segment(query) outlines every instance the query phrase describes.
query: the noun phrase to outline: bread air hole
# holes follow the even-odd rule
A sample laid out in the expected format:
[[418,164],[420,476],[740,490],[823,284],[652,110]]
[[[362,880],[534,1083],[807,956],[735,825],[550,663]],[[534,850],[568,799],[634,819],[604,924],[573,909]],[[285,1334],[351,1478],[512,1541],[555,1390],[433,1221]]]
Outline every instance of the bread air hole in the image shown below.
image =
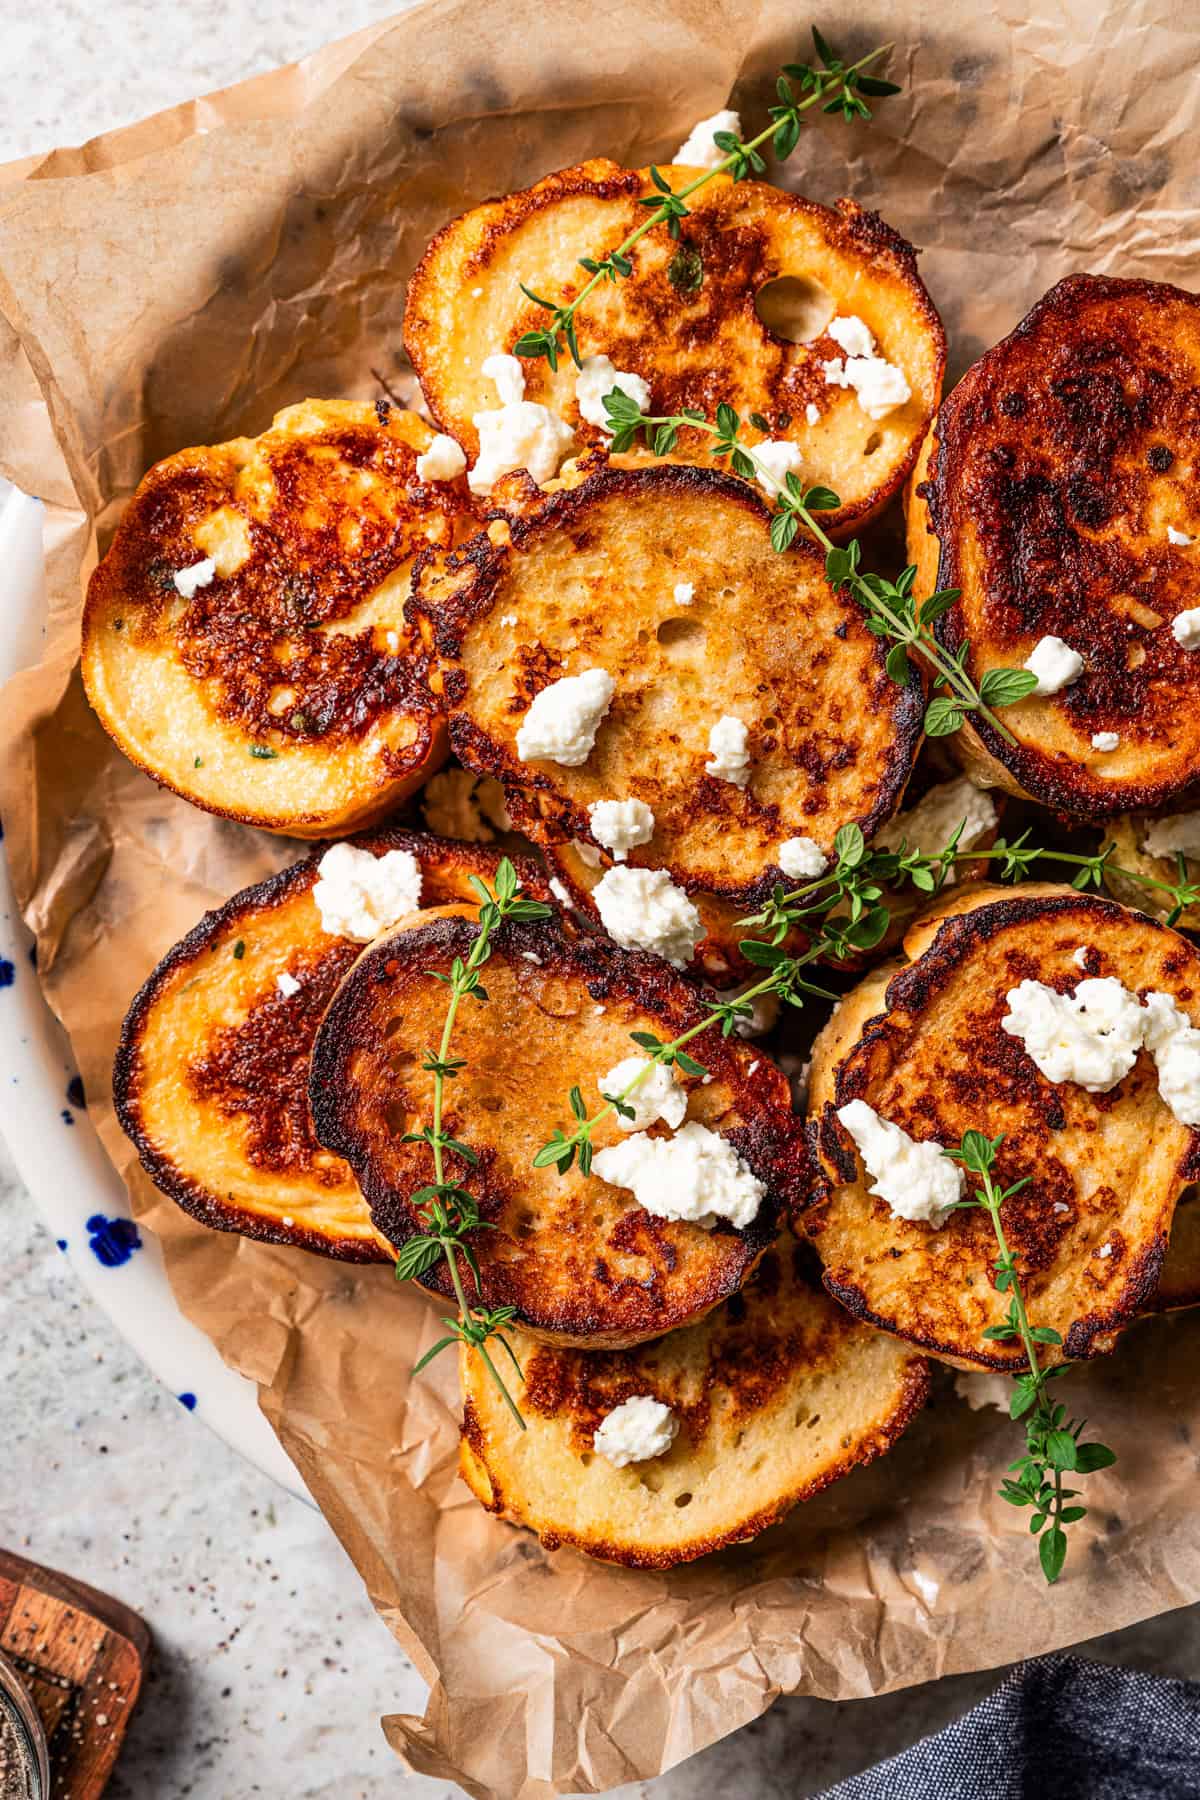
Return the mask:
[[810,277],[783,276],[765,284],[756,295],[755,308],[760,321],[776,336],[788,342],[807,343],[821,336],[837,311],[833,297],[821,283]]
[[676,1496],[674,1502],[675,1506],[679,1508],[685,1507],[691,1503],[693,1497],[692,1493],[688,1491],[684,1491]]
[[663,621],[658,627],[656,635],[659,643],[666,649],[694,641],[701,645],[706,635],[705,626],[698,619],[673,617]]

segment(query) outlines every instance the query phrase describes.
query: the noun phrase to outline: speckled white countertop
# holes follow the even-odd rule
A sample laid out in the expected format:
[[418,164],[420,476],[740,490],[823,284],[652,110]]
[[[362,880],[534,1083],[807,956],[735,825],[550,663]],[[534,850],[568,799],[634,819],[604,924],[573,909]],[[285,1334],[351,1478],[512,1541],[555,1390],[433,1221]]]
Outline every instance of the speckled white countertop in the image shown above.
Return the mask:
[[[424,1688],[372,1611],[355,1573],[321,1518],[250,1469],[146,1374],[103,1316],[77,1288],[0,1149],[0,1395],[0,1544],[75,1574],[120,1597],[145,1617],[156,1638],[154,1669],[111,1788],[115,1800],[359,1799],[402,1790],[416,1800],[458,1792],[432,1780],[404,1777],[377,1728],[381,1711],[422,1709]],[[175,9],[151,0],[47,0],[39,8],[9,8],[0,38],[0,161],[74,141],[291,59],[397,9],[397,0],[342,0],[318,10],[291,0],[195,0]],[[834,1706],[794,1699],[662,1780],[620,1792],[660,1800],[696,1800],[713,1792],[793,1800],[893,1752],[962,1711],[998,1679],[990,1675],[950,1680],[876,1701]],[[1200,1677],[1199,1607],[1100,1641],[1092,1653],[1153,1669]]]

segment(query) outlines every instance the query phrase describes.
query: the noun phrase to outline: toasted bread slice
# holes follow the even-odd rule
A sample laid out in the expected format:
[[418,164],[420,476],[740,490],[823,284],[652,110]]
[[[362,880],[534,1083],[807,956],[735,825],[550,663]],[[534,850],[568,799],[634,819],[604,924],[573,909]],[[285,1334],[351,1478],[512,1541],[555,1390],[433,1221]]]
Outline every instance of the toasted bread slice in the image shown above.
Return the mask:
[[[460,1356],[465,1408],[460,1463],[465,1480],[485,1508],[537,1532],[548,1549],[568,1544],[597,1558],[634,1567],[666,1568],[749,1539],[781,1520],[792,1507],[889,1449],[927,1399],[928,1365],[904,1346],[856,1322],[823,1295],[803,1266],[807,1253],[787,1238],[765,1256],[741,1293],[699,1322],[649,1346],[602,1354],[547,1348],[519,1336],[514,1346],[525,1379],[515,1393],[528,1427],[520,1432],[475,1353]],[[671,1406],[680,1428],[667,1454],[618,1468],[592,1449],[595,1431],[610,1409],[639,1394]]]
[[[115,1063],[113,1090],[118,1116],[148,1173],[162,1191],[206,1225],[354,1261],[393,1260],[388,1244],[376,1231],[347,1163],[320,1146],[311,1127],[307,1094],[310,1051],[324,1007],[363,946],[327,932],[312,896],[320,856],[315,855],[232,897],[204,918],[160,963],[137,994],[126,1017]],[[421,865],[423,898],[430,906],[474,899],[470,876],[494,880],[500,853],[401,829],[354,840],[377,857],[391,850],[409,850]],[[544,878],[534,864],[522,863],[517,871],[530,893],[546,898]],[[293,994],[279,990],[280,975],[300,984]]]
[[1050,887],[964,891],[914,923],[905,940],[906,961],[878,968],[843,1001],[813,1048],[809,1130],[828,1182],[824,1198],[804,1219],[825,1265],[825,1284],[852,1312],[962,1367],[1014,1368],[1023,1361],[1019,1347],[983,1340],[985,1328],[1003,1322],[1009,1301],[993,1286],[994,1237],[986,1213],[955,1211],[941,1228],[900,1219],[876,1196],[835,1110],[857,1098],[917,1139],[955,1145],[968,1128],[1004,1138],[996,1166],[1000,1186],[1030,1176],[1030,1185],[1004,1203],[1003,1218],[1033,1323],[1057,1329],[1072,1359],[1112,1347],[1114,1330],[1144,1307],[1158,1281],[1178,1195],[1200,1168],[1200,1137],[1179,1123],[1159,1096],[1154,1063],[1143,1053],[1128,1076],[1106,1095],[1044,1079],[1019,1040],[1001,1030],[1007,992],[1025,977],[1071,992],[1084,975],[1074,953],[1084,946],[1088,976],[1114,976],[1133,991],[1163,990],[1200,1021],[1200,955],[1183,937],[1108,900]]
[[[556,1128],[572,1123],[567,1093],[578,1085],[590,1110],[600,1107],[599,1084],[614,1066],[637,1050],[630,1032],[647,1031],[667,1040],[706,1016],[692,988],[658,958],[620,950],[599,937],[580,936],[554,921],[506,923],[494,938],[485,978],[488,1001],[461,1009],[452,1048],[467,1064],[447,1086],[446,1127],[479,1155],[477,1168],[447,1152],[448,1175],[466,1182],[491,1228],[474,1233],[485,1306],[515,1306],[519,1326],[547,1341],[622,1348],[691,1322],[736,1290],[774,1237],[779,1209],[804,1201],[812,1174],[784,1075],[756,1048],[712,1033],[704,1038],[702,1062],[713,1078],[706,1084],[688,1076],[688,1117],[721,1132],[769,1189],[756,1218],[740,1232],[723,1221],[712,1230],[651,1215],[597,1175],[533,1168],[534,1156]],[[473,918],[419,915],[363,953],[339,988],[321,1026],[313,1053],[310,1097],[317,1138],[354,1168],[378,1230],[398,1250],[421,1226],[409,1196],[432,1180],[429,1150],[402,1138],[431,1119],[432,1079],[423,1066],[428,1046],[440,1041],[447,989],[432,976],[468,954],[478,928]],[[595,1129],[596,1150],[621,1136],[611,1116]],[[444,1263],[424,1279],[433,1292],[451,1292]]]
[[[434,434],[417,414],[343,401],[307,402],[282,410],[261,437],[179,452],[151,469],[127,508],[108,552],[92,576],[83,620],[82,672],[89,698],[104,726],[126,754],[156,780],[207,810],[288,835],[316,837],[376,822],[406,795],[445,757],[445,732],[424,682],[403,618],[413,560],[422,548],[449,545],[470,504],[464,480],[423,484],[415,462]],[[216,571],[187,599],[174,578],[202,563]]]
[[[718,402],[728,402],[741,413],[747,442],[769,437],[795,442],[803,456],[803,479],[831,484],[843,505],[823,520],[836,536],[859,526],[884,506],[906,478],[940,395],[945,356],[944,332],[917,270],[912,247],[877,216],[844,199],[834,211],[762,183],[716,177],[690,199],[678,242],[662,227],[653,229],[630,254],[633,274],[615,285],[601,284],[576,315],[580,356],[607,354],[616,368],[646,380],[656,415],[697,407],[710,419]],[[510,350],[525,330],[544,327],[548,314],[525,298],[521,283],[555,305],[571,299],[588,279],[578,258],[602,258],[647,218],[639,200],[654,192],[649,170],[629,171],[604,158],[549,175],[529,189],[476,207],[446,226],[433,240],[408,285],[404,340],[433,415],[475,458],[479,442],[473,416],[498,404],[493,386],[481,371],[488,354]],[[853,391],[827,382],[823,364],[845,354],[825,328],[836,315],[857,315],[878,341],[878,354],[904,371],[912,397],[880,419],[871,419]],[[545,362],[526,361],[526,399],[542,402],[574,425],[580,446],[605,445],[605,433],[579,416],[572,359],[566,352],[555,374]],[[677,460],[710,464],[712,437],[686,428],[673,454]],[[696,170],[668,167],[661,172],[675,190],[692,180]],[[797,318],[781,336],[760,314],[781,324],[771,300]],[[765,421],[766,431],[747,423],[752,412]]]
[[[915,482],[908,529],[920,598],[937,586],[961,588],[962,598],[936,625],[948,650],[970,641],[967,665],[976,681],[993,665],[1021,666],[1043,636],[1060,637],[1083,658],[1084,672],[1069,687],[1004,708],[1003,722],[1017,742],[1008,744],[987,721],[973,717],[953,741],[956,749],[985,780],[1079,817],[1101,818],[1133,808],[1179,810],[1200,791],[1200,657],[1175,640],[1173,621],[1200,600],[1200,504],[1193,476],[1200,434],[1193,396],[1200,379],[1200,299],[1173,287],[1141,281],[1073,275],[1053,288],[1010,336],[983,356],[943,404]],[[1117,733],[1116,749],[1096,748],[1092,738]]]
[[1148,1310],[1155,1311],[1173,1310],[1200,1305],[1200,1191],[1191,1186],[1181,1197],[1173,1218],[1170,1240],[1155,1292],[1148,1304]]
[[[1127,878],[1120,872],[1124,870],[1165,883],[1177,883],[1179,876],[1177,855],[1154,854],[1146,848],[1146,841],[1156,822],[1149,814],[1135,813],[1122,815],[1107,822],[1105,829],[1116,848],[1106,871],[1106,884],[1120,900],[1156,917],[1167,918],[1173,909],[1170,893]],[[1184,907],[1175,923],[1181,929],[1200,932],[1200,903]],[[1200,879],[1200,859],[1185,856],[1184,865],[1187,880],[1194,882]]]
[[[542,842],[596,842],[587,809],[597,800],[636,797],[655,814],[653,838],[629,852],[629,865],[668,869],[678,884],[746,906],[760,903],[779,879],[778,846],[791,836],[809,836],[829,855],[839,826],[856,820],[868,836],[898,807],[919,744],[923,703],[917,676],[900,688],[885,673],[883,644],[867,630],[860,607],[828,586],[817,550],[799,541],[781,556],[770,545],[764,505],[746,485],[712,470],[659,466],[638,470],[604,470],[551,497],[538,512],[482,534],[450,558],[424,558],[415,576],[412,606],[432,650],[444,660],[451,743],[464,764],[504,781],[514,819]],[[555,680],[593,668],[608,672],[616,690],[583,766],[520,759],[516,737],[534,696]],[[745,787],[707,772],[710,731],[725,714],[748,726],[749,779]],[[695,590],[688,605],[673,598],[680,580]]]

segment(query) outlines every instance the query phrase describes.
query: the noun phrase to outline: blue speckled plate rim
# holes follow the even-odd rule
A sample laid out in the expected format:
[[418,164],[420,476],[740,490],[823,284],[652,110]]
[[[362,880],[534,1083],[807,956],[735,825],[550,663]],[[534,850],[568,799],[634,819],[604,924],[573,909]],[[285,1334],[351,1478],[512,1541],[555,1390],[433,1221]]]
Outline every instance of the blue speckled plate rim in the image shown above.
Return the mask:
[[[172,1393],[235,1450],[288,1490],[307,1501],[307,1490],[258,1407],[254,1384],[227,1367],[207,1338],[181,1314],[172,1296],[158,1242],[131,1221],[126,1192],[83,1108],[83,1095],[66,1036],[43,999],[33,966],[32,942],[14,903],[6,857],[0,862],[0,1130],[46,1227],[82,1283],[142,1361]],[[44,630],[45,603],[40,504],[0,481],[0,562],[7,592],[6,629],[0,640],[0,683],[36,658]]]

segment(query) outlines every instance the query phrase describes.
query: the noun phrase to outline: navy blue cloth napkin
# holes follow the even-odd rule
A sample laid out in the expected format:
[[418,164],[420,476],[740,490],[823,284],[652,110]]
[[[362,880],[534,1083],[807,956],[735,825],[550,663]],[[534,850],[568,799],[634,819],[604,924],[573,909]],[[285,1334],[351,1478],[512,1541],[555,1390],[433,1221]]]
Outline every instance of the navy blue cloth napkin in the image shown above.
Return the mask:
[[955,1722],[897,1756],[827,1790],[819,1800],[1196,1800],[1200,1793],[1200,1684],[1095,1663],[1072,1655],[1052,1655],[1031,1660],[1011,1671],[996,1691]]

